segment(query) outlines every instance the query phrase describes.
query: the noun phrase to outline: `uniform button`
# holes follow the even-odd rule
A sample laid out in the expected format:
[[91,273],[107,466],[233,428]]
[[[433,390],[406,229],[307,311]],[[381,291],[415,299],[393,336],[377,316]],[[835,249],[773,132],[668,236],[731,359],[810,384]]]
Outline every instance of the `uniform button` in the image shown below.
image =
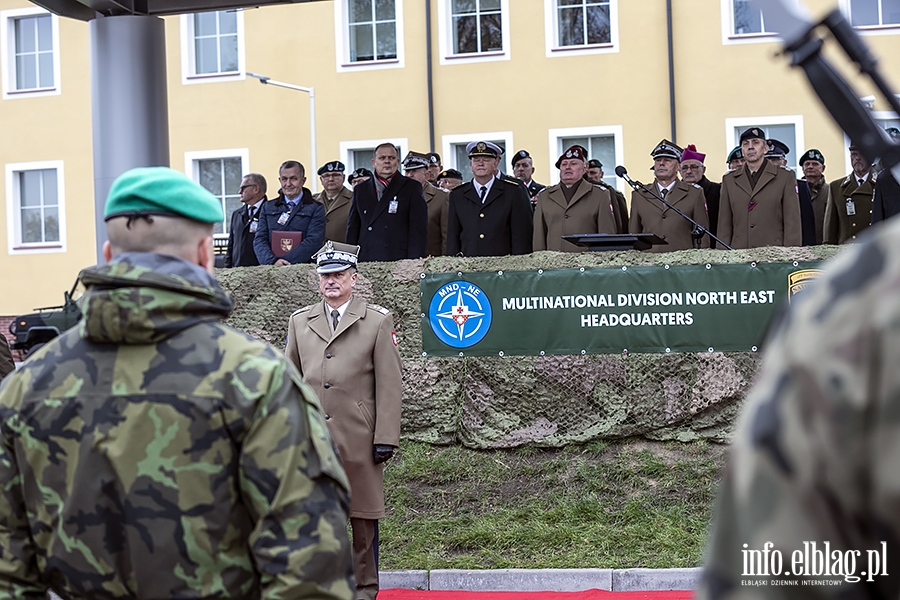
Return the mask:
[[662,219],[666,219],[667,216],[664,214],[662,215]]
[[480,234],[479,238],[480,237],[482,239],[485,237],[484,234]]
[[755,224],[754,223],[750,223],[749,226],[750,228],[754,228],[755,226]]
[[484,218],[485,215],[482,213],[478,216],[482,217],[480,218]]
[[331,384],[327,382],[323,384],[323,386],[325,389],[329,389],[331,386]]
[[332,417],[328,414],[326,412],[324,416],[325,420],[330,420],[331,418]]
[[567,219],[569,218],[569,215],[565,214],[567,215],[564,215],[564,218]]
[[330,353],[329,353],[325,355],[326,359],[328,359],[332,358],[332,354]]
[[373,228],[370,226],[368,227],[368,231],[372,231]]

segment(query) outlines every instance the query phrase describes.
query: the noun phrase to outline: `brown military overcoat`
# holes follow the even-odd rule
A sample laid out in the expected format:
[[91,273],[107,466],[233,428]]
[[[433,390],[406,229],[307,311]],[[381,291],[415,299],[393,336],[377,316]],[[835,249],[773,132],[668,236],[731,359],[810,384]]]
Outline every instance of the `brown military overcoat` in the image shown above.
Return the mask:
[[[691,223],[653,197],[643,191],[635,190],[632,195],[629,223],[629,233],[653,233],[669,243],[652,246],[648,251],[656,253],[695,248],[691,234],[693,227]],[[699,186],[678,180],[665,199],[674,206],[705,228],[710,227],[703,192]],[[710,238],[706,234],[701,241],[701,248],[710,248]],[[647,186],[652,190],[659,191],[655,182]]]
[[441,256],[445,254],[446,248],[449,191],[437,187],[426,181],[423,187],[423,195],[428,208],[428,226],[426,252],[427,256]]
[[816,244],[822,244],[824,239],[824,219],[830,191],[830,186],[823,181],[821,187],[814,191],[811,184],[810,187],[816,230]]
[[326,218],[325,240],[329,240],[337,242],[344,243],[352,196],[352,192],[344,186],[334,200],[329,202],[324,191],[319,193],[314,196],[314,200],[325,206]]
[[548,250],[571,252],[582,252],[587,249],[560,238],[564,235],[598,233],[607,233],[614,234],[618,232],[617,215],[609,192],[601,187],[581,179],[571,201],[567,203],[560,183],[543,189],[537,194],[534,218],[533,251]]
[[[833,181],[829,184],[829,194],[824,221],[823,242],[827,244],[839,244],[855,240],[857,236],[871,224],[875,183],[874,170],[868,176],[865,182],[860,187],[853,172],[844,178]],[[848,201],[852,203],[852,211],[848,206]],[[856,213],[851,215],[847,211]]]
[[296,311],[290,318],[286,354],[316,393],[326,414],[326,422],[337,447],[351,486],[350,518],[379,519],[384,517],[383,465],[373,462],[373,445],[378,444],[399,447],[401,403],[401,361],[396,345],[391,314],[385,309],[353,297],[333,337],[323,301]]
[[719,220],[717,236],[735,249],[769,246],[800,246],[802,242],[801,217],[796,177],[792,171],[779,167],[766,160],[755,188],[751,191],[748,170],[744,167],[725,173],[721,187]]

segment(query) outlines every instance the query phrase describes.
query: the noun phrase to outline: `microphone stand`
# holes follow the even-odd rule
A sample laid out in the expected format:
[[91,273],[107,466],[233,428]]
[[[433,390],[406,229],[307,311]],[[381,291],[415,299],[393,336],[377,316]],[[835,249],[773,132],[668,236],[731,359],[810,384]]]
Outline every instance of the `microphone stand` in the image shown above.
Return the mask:
[[667,207],[692,224],[691,236],[695,249],[700,249],[701,241],[704,235],[708,235],[724,248],[730,250],[734,249],[725,243],[706,228],[667,201],[660,195],[648,188],[642,183],[628,177],[627,172],[621,167],[617,167],[616,174],[623,179],[635,190],[642,190],[652,197],[658,200]]

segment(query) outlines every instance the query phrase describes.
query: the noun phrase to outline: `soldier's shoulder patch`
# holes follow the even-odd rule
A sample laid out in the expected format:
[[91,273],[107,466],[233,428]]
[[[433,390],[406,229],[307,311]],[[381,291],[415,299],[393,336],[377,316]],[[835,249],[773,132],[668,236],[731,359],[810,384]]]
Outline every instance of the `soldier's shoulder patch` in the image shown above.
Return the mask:
[[370,303],[367,303],[367,307],[380,313],[383,315],[387,315],[390,311],[387,309],[379,305]]

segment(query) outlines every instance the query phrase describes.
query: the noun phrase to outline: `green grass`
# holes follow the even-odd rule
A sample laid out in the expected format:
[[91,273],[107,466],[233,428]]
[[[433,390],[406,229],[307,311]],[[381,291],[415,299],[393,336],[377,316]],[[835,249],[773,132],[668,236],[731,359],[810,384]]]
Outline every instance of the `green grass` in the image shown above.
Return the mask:
[[482,451],[404,442],[400,454],[389,463],[384,476],[388,516],[380,523],[381,569],[494,568],[572,568],[684,567],[699,566],[719,476],[724,461],[725,447],[701,442],[688,444],[627,440],[599,442],[553,450],[529,448],[499,451]]

